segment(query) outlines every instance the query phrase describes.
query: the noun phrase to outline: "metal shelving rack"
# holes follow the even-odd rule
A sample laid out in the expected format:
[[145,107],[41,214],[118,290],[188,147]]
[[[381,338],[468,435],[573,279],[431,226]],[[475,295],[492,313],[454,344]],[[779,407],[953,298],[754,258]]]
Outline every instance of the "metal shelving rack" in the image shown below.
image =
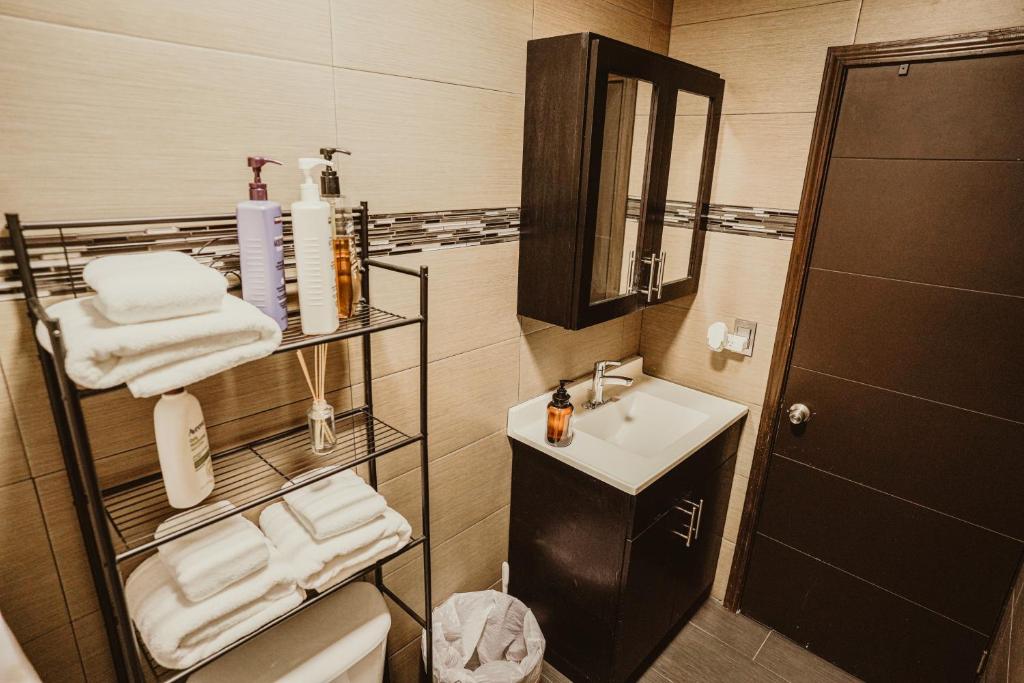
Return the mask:
[[[225,215],[66,222],[22,223],[16,213],[5,216],[33,330],[41,322],[49,336],[53,355],[37,343],[37,351],[109,642],[118,681],[182,681],[200,668],[372,571],[374,584],[426,630],[426,662],[432,662],[429,473],[427,407],[427,368],[428,268],[411,269],[369,258],[369,225],[367,203],[353,210],[359,225],[360,256],[363,270],[362,300],[356,312],[333,333],[320,336],[302,336],[297,312],[289,313],[289,325],[275,354],[357,337],[362,339],[363,404],[337,414],[338,447],[328,456],[313,456],[308,447],[305,424],[213,455],[216,486],[204,503],[230,499],[236,509],[207,517],[155,539],[156,526],[178,511],[168,505],[159,473],[101,490],[94,464],[82,401],[119,388],[91,390],[78,387],[64,372],[65,347],[59,322],[49,317],[37,293],[37,278],[33,265],[49,264],[46,276],[76,297],[87,292],[80,278],[83,258],[71,259],[86,244],[106,237],[108,250],[139,250],[171,233],[181,244],[209,243],[233,238],[234,215]],[[401,549],[321,593],[312,592],[298,607],[185,670],[165,670],[154,663],[139,642],[125,603],[123,565],[132,566],[159,546],[226,518],[264,505],[283,496],[281,485],[314,468],[331,468],[288,489],[303,488],[340,471],[367,464],[369,483],[378,488],[376,459],[418,442],[420,446],[422,533]],[[419,325],[419,434],[407,435],[373,416],[371,334],[408,325]],[[400,316],[370,306],[370,274],[376,268],[415,278],[419,285],[419,315]],[[422,548],[424,599],[423,618],[384,584],[382,565],[418,547]],[[286,262],[292,259],[286,231]],[[63,267],[53,268],[63,256]],[[282,223],[290,223],[286,212]]]

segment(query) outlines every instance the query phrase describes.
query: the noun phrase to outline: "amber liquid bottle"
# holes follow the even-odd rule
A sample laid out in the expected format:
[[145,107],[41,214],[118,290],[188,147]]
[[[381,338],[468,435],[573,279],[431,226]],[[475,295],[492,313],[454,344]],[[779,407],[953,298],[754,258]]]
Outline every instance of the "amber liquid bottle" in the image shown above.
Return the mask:
[[334,247],[335,270],[337,278],[337,297],[339,318],[346,319],[352,316],[354,307],[353,294],[352,267],[352,237],[348,235],[343,235],[334,238]]
[[553,395],[551,400],[547,406],[547,417],[546,440],[551,445],[561,447],[568,446],[573,440],[572,421],[574,409],[570,401],[570,396],[564,385],[570,380],[560,380],[560,385]]

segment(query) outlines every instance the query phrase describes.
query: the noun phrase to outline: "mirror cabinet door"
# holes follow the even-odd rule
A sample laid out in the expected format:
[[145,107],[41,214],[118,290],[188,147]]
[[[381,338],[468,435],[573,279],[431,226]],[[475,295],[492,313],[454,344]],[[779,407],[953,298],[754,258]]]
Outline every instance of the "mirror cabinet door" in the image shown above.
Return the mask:
[[654,88],[650,82],[609,72],[607,81],[601,156],[589,298],[591,305],[634,294],[635,268],[638,258],[639,225],[651,126],[650,118]]
[[699,247],[697,229],[701,222],[700,190],[701,176],[710,110],[710,99],[704,96],[678,90],[676,102],[667,184],[665,207],[660,246],[658,250],[659,266],[657,275],[660,298],[667,298],[665,289],[682,282],[694,275],[691,258]]

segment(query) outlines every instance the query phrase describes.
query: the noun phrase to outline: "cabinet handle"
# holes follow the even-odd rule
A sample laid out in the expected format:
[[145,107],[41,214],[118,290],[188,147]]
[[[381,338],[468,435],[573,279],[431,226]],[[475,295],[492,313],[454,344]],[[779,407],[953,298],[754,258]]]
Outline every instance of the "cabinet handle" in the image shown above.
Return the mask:
[[674,506],[675,509],[684,513],[690,516],[690,520],[686,533],[673,530],[672,533],[686,540],[686,547],[691,547],[693,541],[697,540],[699,536],[699,530],[702,517],[703,499],[699,499],[697,503],[684,499],[683,502],[691,507]]
[[666,252],[662,252],[659,260],[658,271],[657,298],[660,300],[662,296],[662,292],[664,276],[665,266],[667,258]]
[[646,295],[646,303],[652,302],[655,290],[655,272],[658,262],[658,258],[653,252],[650,256],[641,258],[640,262],[649,266],[647,288],[637,290],[641,293]]
[[630,250],[627,275],[627,293],[631,293],[635,291],[634,273],[635,267],[635,250]]

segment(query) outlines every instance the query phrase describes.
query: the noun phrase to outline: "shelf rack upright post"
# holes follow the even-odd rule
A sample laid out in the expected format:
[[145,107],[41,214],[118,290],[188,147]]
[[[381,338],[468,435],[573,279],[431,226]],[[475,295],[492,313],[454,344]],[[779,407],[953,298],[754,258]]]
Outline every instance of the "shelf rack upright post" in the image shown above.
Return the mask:
[[[121,388],[81,389],[65,372],[66,343],[59,321],[49,316],[42,302],[30,252],[35,242],[27,233],[40,234],[38,249],[48,254],[63,253],[63,268],[53,269],[54,260],[36,262],[53,287],[76,297],[88,291],[81,279],[82,259],[76,255],[109,241],[107,251],[141,250],[163,240],[159,248],[187,248],[198,257],[209,243],[234,238],[234,215],[22,223],[17,213],[5,215],[57,435],[108,640],[117,681],[134,683],[155,678],[162,683],[185,680],[190,674],[370,572],[377,588],[426,630],[425,662],[432,662],[432,619],[427,382],[428,378],[428,268],[414,269],[370,258],[368,208],[365,201],[354,211],[359,222],[361,301],[355,313],[331,335],[302,336],[297,311],[289,313],[289,326],[276,353],[358,337],[362,339],[363,405],[337,413],[339,437],[335,452],[317,460],[306,445],[305,424],[213,455],[217,485],[207,501],[230,498],[234,509],[204,517],[157,538],[154,527],[176,511],[167,504],[158,472],[104,489],[96,472],[82,400]],[[164,669],[152,660],[139,643],[127,606],[121,564],[155,551],[158,546],[283,497],[285,483],[291,492],[365,463],[370,486],[378,488],[377,458],[418,443],[421,474],[421,534],[395,552],[303,601],[299,606],[181,671]],[[374,416],[371,334],[412,324],[419,325],[419,434],[407,435]],[[370,305],[370,271],[375,267],[419,280],[419,315],[401,317]],[[416,547],[422,548],[424,607],[423,618],[384,583],[383,565]],[[40,324],[50,342],[49,352],[34,333]],[[322,471],[296,482],[294,478],[315,468]],[[290,245],[286,237],[286,259],[291,262]],[[191,247],[198,242],[205,242],[197,252]],[[281,222],[289,224],[286,211]]]

